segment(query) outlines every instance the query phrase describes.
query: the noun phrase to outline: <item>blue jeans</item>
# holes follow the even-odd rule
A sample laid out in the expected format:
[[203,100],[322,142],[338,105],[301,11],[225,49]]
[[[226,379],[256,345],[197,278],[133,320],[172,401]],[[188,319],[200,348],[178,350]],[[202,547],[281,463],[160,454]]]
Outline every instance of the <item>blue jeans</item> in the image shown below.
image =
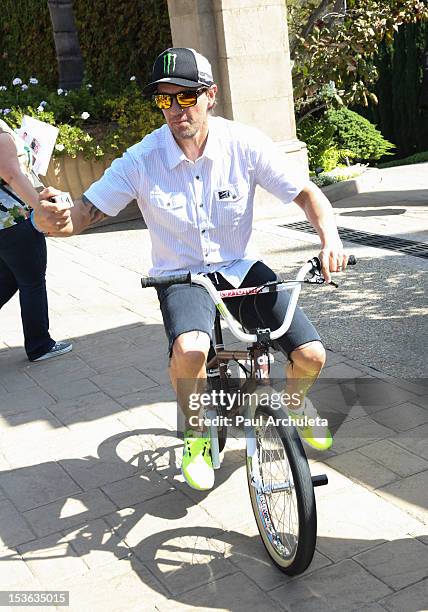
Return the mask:
[[47,253],[45,237],[32,226],[31,221],[27,220],[11,227],[0,230],[0,309],[19,289],[19,294],[26,353],[30,360],[36,359],[50,350],[55,343],[49,333],[48,307],[45,276],[47,261]]

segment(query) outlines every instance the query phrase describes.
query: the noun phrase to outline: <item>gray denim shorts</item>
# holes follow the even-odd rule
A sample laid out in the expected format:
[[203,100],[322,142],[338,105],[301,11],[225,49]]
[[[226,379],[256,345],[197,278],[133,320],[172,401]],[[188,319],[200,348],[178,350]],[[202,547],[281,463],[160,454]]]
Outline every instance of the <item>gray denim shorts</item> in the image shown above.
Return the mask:
[[[169,345],[169,355],[171,356],[174,342],[177,337],[186,332],[201,331],[212,337],[216,308],[208,293],[203,287],[196,285],[181,285],[176,284],[157,288],[157,291],[165,329]],[[225,299],[225,303],[233,316],[239,320],[248,331],[263,326],[274,330],[282,324],[290,297],[287,291],[262,294],[258,296],[248,296]],[[290,327],[284,336],[275,341],[275,347],[288,356],[295,348],[312,341],[320,341],[320,336],[301,308],[297,307]],[[259,286],[269,281],[276,280],[278,276],[267,266],[261,260],[253,265],[242,282],[241,287]],[[233,289],[221,274],[211,273],[208,275],[218,290]]]

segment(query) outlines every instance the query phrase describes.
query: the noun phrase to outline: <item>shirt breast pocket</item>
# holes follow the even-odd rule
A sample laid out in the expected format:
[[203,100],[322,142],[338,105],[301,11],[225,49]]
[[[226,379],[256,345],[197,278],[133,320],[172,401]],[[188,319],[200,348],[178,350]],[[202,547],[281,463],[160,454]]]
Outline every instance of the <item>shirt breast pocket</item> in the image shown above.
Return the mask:
[[172,232],[183,232],[188,231],[191,223],[189,217],[187,209],[187,203],[186,196],[182,193],[169,193],[157,191],[151,192],[150,197],[151,211],[154,222],[168,229]]
[[217,226],[234,226],[238,225],[246,210],[248,199],[248,187],[244,184],[233,184],[215,190],[214,195],[214,206],[216,213],[215,217]]

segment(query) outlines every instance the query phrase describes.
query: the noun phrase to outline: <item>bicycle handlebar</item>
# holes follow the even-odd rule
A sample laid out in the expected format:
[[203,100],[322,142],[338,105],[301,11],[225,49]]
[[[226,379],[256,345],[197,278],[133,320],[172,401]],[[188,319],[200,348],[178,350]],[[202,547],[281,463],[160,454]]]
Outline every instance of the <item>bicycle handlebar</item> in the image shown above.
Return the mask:
[[[231,314],[213,283],[208,277],[201,274],[193,274],[189,273],[172,276],[167,276],[149,277],[141,278],[141,284],[143,288],[176,284],[197,284],[202,286],[206,289],[223,318],[234,336],[242,342],[251,343],[257,342],[257,335],[243,332],[235,318]],[[304,280],[307,274],[321,271],[321,264],[318,257],[314,257],[301,267],[294,281],[282,282],[280,283],[292,288],[289,302],[283,323],[280,327],[270,333],[271,340],[277,339],[284,335],[290,326],[293,318],[301,288],[301,284]],[[356,265],[356,259],[353,255],[349,255],[348,265]]]
[[141,284],[143,288],[153,287],[158,286],[164,286],[172,284],[190,284],[191,280],[191,276],[190,272],[188,273],[175,275],[173,276],[162,276],[152,277],[150,276],[141,278]]

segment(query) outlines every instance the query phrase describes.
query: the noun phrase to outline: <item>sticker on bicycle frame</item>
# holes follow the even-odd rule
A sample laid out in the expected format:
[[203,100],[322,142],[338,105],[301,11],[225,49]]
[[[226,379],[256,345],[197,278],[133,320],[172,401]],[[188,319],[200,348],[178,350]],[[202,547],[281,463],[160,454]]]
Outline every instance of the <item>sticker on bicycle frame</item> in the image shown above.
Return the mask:
[[264,494],[256,493],[257,498],[259,507],[261,511],[261,517],[269,539],[272,544],[276,547],[279,552],[289,552],[282,542],[275,530],[272,523],[267,505],[266,498]]
[[270,515],[267,504],[265,495],[257,493],[257,497],[259,502],[259,506],[261,511],[261,516],[265,527],[269,533],[272,537],[275,533],[271,520]]
[[219,304],[216,304],[216,307],[220,313],[225,319],[226,317],[226,312],[222,304],[221,303],[217,303]]
[[261,369],[255,371],[255,377],[256,379],[269,378],[269,372]]

